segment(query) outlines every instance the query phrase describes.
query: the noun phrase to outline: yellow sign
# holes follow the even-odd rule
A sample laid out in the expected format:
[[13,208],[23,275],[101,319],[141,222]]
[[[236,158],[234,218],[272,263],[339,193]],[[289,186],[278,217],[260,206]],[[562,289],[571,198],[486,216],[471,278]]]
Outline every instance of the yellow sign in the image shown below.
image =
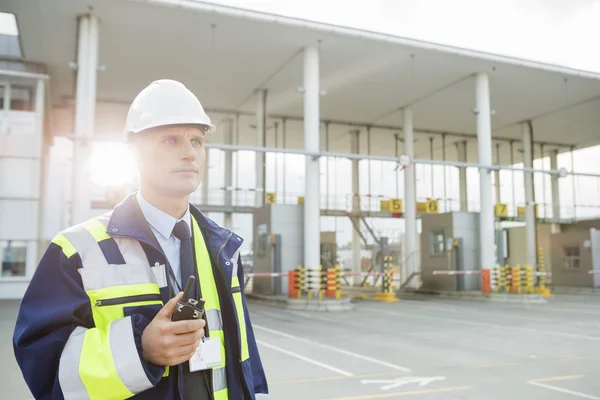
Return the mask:
[[388,211],[389,209],[389,205],[390,201],[388,200],[381,200],[380,203],[380,211]]
[[427,199],[426,202],[417,202],[417,212],[422,213],[434,214],[439,213],[438,202],[438,200]]
[[266,195],[266,203],[268,204],[272,204],[276,203],[277,199],[277,194],[274,192],[267,192]]
[[507,204],[501,203],[495,205],[495,215],[499,217],[507,217],[508,215],[508,211]]
[[388,203],[388,211],[393,212],[402,212],[403,210],[403,204],[402,199],[390,199]]
[[439,211],[438,204],[438,200],[427,200],[426,205],[426,213],[438,213]]
[[298,199],[298,204],[304,204],[304,196],[299,196]]
[[[525,213],[526,207],[518,207],[517,210],[517,215],[521,217],[525,216]],[[537,219],[538,216],[538,204],[535,204],[534,210],[534,214]]]

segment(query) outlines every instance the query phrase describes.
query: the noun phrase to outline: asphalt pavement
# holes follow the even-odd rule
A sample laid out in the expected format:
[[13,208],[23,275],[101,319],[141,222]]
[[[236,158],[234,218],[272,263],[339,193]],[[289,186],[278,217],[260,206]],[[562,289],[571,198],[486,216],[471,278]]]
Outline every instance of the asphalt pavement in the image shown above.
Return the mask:
[[[250,310],[255,332],[270,386],[271,399],[282,400],[309,399],[337,400],[393,398],[460,399],[468,400],[543,399],[551,400],[600,399],[600,381],[595,377],[600,369],[600,297],[556,296],[547,304],[523,305],[434,299],[429,297],[404,299],[397,303],[357,302],[355,311],[335,312],[313,312],[295,311],[250,302]],[[10,339],[19,302],[3,301],[0,305],[0,375],[6,400],[32,399],[14,360]]]

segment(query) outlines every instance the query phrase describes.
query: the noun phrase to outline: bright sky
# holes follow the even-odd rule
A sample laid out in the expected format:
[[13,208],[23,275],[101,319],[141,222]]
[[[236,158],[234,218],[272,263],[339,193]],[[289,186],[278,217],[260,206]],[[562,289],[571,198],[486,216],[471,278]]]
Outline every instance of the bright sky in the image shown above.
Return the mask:
[[504,0],[500,1],[480,0],[354,0],[220,0],[210,2],[226,5],[374,31],[460,47],[563,65],[586,70],[600,72],[600,52],[596,51],[600,34],[600,2],[596,0]]

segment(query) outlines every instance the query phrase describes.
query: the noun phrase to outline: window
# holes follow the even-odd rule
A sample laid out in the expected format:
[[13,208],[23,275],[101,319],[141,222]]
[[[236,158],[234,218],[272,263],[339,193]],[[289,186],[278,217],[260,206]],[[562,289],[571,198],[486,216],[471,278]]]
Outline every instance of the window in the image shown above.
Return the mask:
[[0,241],[0,258],[2,261],[2,277],[19,276],[25,276],[25,271],[27,252],[27,243],[22,241],[5,240],[7,241]]
[[5,86],[0,84],[0,111],[4,110],[5,99],[6,93],[6,88]]
[[10,110],[17,111],[33,111],[33,88],[29,86],[15,84],[11,84],[10,106]]
[[265,257],[267,253],[268,241],[268,233],[266,224],[260,224],[257,228],[257,238],[258,236],[256,254],[260,257]]
[[433,256],[440,256],[445,254],[445,235],[444,231],[434,231],[430,233],[430,254]]
[[564,246],[563,249],[563,264],[566,269],[580,269],[580,250],[579,246]]

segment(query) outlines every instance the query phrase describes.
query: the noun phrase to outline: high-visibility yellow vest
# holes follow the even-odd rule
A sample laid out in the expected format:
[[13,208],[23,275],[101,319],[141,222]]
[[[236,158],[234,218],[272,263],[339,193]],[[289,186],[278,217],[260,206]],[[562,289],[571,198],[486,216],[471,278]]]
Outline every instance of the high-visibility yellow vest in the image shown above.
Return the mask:
[[[76,328],[69,338],[62,353],[59,368],[59,380],[66,400],[83,398],[100,399],[121,399],[130,397],[152,387],[139,360],[129,319],[125,314],[126,307],[163,304],[159,289],[167,285],[165,265],[149,265],[144,251],[139,242],[131,238],[119,237],[111,238],[106,229],[111,212],[66,230],[55,237],[52,241],[61,247],[67,259],[77,253],[81,258],[83,267],[79,270],[85,290],[90,299],[95,329]],[[212,339],[219,338],[223,364],[212,371],[214,400],[227,400],[226,361],[223,326],[218,294],[209,253],[196,220],[192,217],[193,234],[197,267],[201,290],[204,299],[209,334]],[[231,259],[234,264],[231,288],[238,321],[238,331],[240,342],[241,362],[249,358],[246,330],[240,285],[237,276],[237,260]],[[114,241],[126,264],[108,264],[102,250],[101,244],[106,240]],[[164,377],[169,375],[168,365]]]

